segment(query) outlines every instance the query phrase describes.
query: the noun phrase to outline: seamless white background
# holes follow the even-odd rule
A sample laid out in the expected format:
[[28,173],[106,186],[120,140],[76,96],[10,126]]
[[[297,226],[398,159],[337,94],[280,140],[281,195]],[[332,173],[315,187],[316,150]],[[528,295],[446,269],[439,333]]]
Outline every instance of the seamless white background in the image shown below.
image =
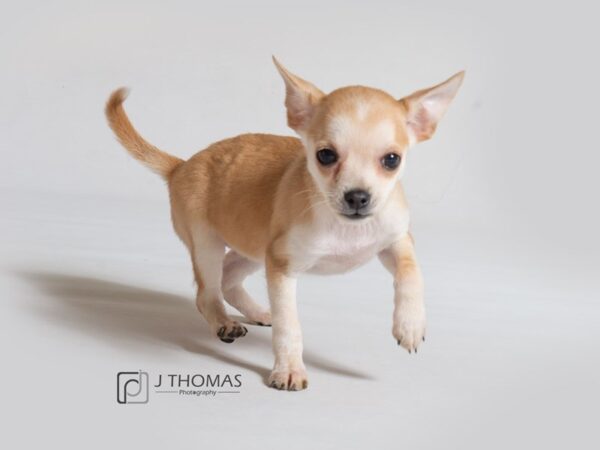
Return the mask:
[[[598,448],[595,426],[599,396],[600,314],[598,292],[599,250],[597,109],[598,49],[597,12],[590,2],[345,2],[23,1],[3,4],[0,26],[0,146],[3,170],[0,179],[0,277],[3,396],[0,400],[5,446],[189,448],[195,446],[318,448],[507,448]],[[132,88],[126,107],[134,124],[152,144],[186,158],[215,140],[249,131],[286,134],[282,84],[269,58],[274,53],[289,69],[327,91],[343,85],[366,84],[400,96],[441,81],[465,68],[465,82],[433,140],[411,150],[404,183],[411,206],[418,253],[425,273],[429,316],[428,340],[416,357],[398,349],[391,336],[391,279],[376,262],[344,276],[301,278],[299,296],[311,389],[301,393],[278,393],[263,386],[271,365],[270,330],[253,327],[245,339],[228,347],[212,338],[194,306],[191,270],[184,249],[171,232],[164,183],[131,159],[115,141],[103,118],[103,105],[111,90],[123,85]],[[141,369],[156,373],[242,373],[244,384],[241,395],[208,399],[152,396],[149,405],[117,405],[115,388],[117,371]],[[263,275],[251,277],[248,288],[266,303]]]

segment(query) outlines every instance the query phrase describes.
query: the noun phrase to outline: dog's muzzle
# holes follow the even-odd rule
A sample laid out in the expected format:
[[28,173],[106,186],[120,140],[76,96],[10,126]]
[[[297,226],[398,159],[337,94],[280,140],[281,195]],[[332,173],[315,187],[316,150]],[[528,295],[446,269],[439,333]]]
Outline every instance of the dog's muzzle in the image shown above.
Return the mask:
[[365,190],[359,189],[353,189],[344,193],[343,209],[340,213],[344,216],[351,219],[361,219],[369,216],[370,214],[371,194]]

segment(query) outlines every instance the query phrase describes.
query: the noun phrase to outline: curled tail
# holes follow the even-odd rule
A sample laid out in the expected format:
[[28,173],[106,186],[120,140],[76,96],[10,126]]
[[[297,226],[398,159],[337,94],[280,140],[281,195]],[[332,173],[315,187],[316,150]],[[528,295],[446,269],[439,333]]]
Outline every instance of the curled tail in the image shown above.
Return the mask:
[[179,158],[162,151],[146,141],[134,128],[128,118],[123,108],[122,104],[127,97],[128,91],[124,88],[120,88],[112,93],[106,105],[105,112],[110,126],[113,131],[121,143],[129,152],[132,156],[142,162],[151,169],[162,176],[167,180],[174,169],[185,161]]

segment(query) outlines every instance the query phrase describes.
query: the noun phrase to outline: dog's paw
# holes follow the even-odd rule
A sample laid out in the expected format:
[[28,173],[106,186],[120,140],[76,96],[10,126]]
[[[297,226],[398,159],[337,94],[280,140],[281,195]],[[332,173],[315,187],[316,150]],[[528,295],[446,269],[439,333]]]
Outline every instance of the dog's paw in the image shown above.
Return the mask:
[[426,322],[425,310],[422,302],[416,302],[408,303],[400,306],[395,316],[392,333],[398,344],[406,349],[410,353],[417,352],[418,346],[425,340]]
[[302,368],[302,369],[273,370],[270,375],[268,381],[268,386],[280,390],[296,391],[306,389],[308,386],[308,382],[306,370]]
[[263,311],[261,312],[256,314],[252,314],[252,317],[246,317],[257,325],[270,327],[272,323],[272,320],[270,311]]
[[236,321],[231,321],[224,325],[219,328],[217,332],[217,336],[221,339],[220,340],[226,343],[230,343],[234,342],[236,338],[246,336],[248,329]]

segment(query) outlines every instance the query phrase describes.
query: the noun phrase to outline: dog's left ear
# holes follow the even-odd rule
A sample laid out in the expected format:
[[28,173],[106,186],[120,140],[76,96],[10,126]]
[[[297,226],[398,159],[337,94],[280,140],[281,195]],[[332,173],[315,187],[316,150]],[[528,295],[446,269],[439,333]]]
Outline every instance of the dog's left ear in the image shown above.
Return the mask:
[[420,90],[400,100],[407,113],[407,128],[412,142],[415,143],[429,139],[433,134],[437,126],[457,92],[462,83],[464,76],[464,71],[461,71],[442,83],[430,88]]
[[287,111],[288,126],[300,134],[302,134],[309,122],[312,116],[315,107],[324,95],[324,93],[311,83],[291,73],[280,64],[273,55],[273,61],[284,81],[286,86],[286,95],[285,104]]

